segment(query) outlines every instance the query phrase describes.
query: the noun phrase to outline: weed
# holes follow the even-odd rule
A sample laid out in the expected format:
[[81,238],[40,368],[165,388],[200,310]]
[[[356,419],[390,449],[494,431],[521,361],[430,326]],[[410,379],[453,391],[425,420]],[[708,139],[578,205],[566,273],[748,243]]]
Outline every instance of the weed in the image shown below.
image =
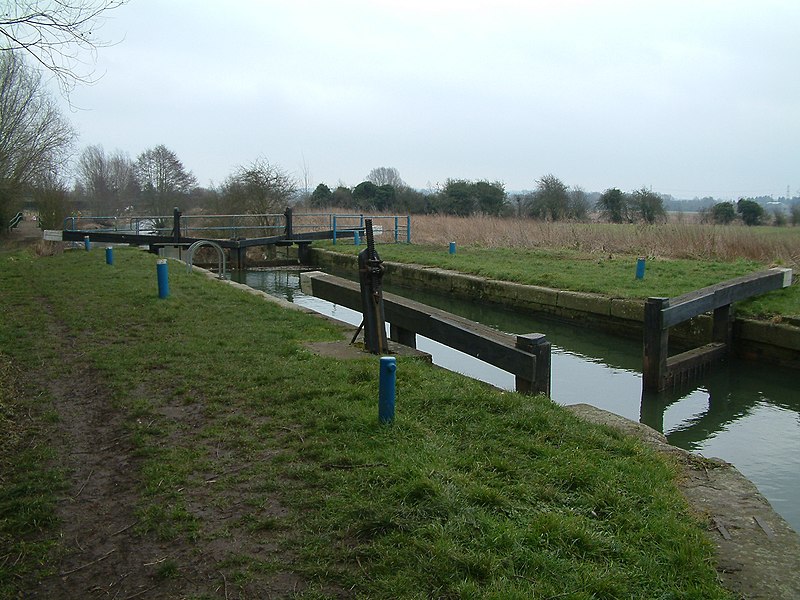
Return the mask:
[[156,571],[156,577],[160,579],[173,579],[179,575],[179,568],[177,562],[171,559],[167,559],[159,565]]

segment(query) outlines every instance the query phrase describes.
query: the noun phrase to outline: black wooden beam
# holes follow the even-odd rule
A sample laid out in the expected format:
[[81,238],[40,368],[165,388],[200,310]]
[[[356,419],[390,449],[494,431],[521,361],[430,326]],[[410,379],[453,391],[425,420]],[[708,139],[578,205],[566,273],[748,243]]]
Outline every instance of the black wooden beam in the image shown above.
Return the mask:
[[[198,241],[213,241],[226,249],[238,249],[259,246],[276,245],[309,244],[316,240],[333,239],[333,230],[296,234],[290,240],[284,235],[256,238],[250,238],[235,240],[228,239],[181,237],[177,242],[173,235],[152,235],[93,230],[63,230],[61,238],[65,241],[83,241],[85,236],[89,236],[91,242],[106,243],[115,243],[137,245],[160,245],[164,246],[178,244],[187,246]],[[354,230],[336,231],[337,238],[354,238]]]
[[[139,234],[131,234],[116,232],[110,232],[91,230],[64,230],[61,238],[65,241],[83,241],[84,237],[88,236],[92,242],[129,244],[142,246],[149,245],[174,245],[176,242],[172,236],[149,235]],[[223,247],[229,248],[236,247],[235,241],[227,240],[213,240]],[[204,238],[180,238],[180,245],[189,245]]]
[[[429,306],[393,294],[383,293],[385,319],[392,324],[407,331],[412,331],[449,346],[529,381],[533,381],[536,373],[536,355],[516,347],[517,337]],[[302,274],[307,293],[353,310],[361,311],[360,287],[357,283],[319,272]]]
[[673,377],[678,376],[681,372],[694,369],[715,362],[726,355],[727,351],[726,344],[720,343],[710,343],[703,346],[672,356],[667,359],[667,367],[668,377]]
[[663,327],[670,327],[707,312],[715,310],[723,306],[774,290],[790,286],[792,269],[774,268],[769,270],[747,275],[691,292],[681,296],[670,298],[668,306],[662,310],[662,321]]
[[[792,269],[774,268],[769,270],[743,276],[672,298],[648,298],[645,303],[644,328],[643,385],[646,391],[661,391],[670,383],[681,379],[684,375],[693,373],[724,357],[729,352],[731,336],[731,304],[748,298],[791,285]],[[713,329],[713,343],[672,357],[668,356],[669,328],[712,310],[714,314]]]

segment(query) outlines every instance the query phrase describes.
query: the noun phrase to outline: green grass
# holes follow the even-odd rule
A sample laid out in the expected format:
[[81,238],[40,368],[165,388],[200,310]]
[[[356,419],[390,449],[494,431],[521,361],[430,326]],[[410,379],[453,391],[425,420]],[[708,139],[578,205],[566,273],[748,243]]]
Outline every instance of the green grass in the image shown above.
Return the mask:
[[[730,279],[769,268],[771,266],[748,260],[722,261],[657,258],[646,258],[645,276],[641,281],[635,278],[637,256],[601,255],[566,249],[522,249],[490,248],[479,246],[460,246],[455,255],[450,255],[447,247],[395,244],[384,244],[377,248],[382,260],[433,266],[494,279],[565,290],[594,293],[626,298],[644,298],[652,296],[673,297]],[[794,285],[787,289],[775,291],[737,305],[737,314],[765,318],[771,318],[778,315],[800,315],[800,286]],[[334,246],[328,243],[325,247],[342,253],[355,254],[363,248],[341,243]]]
[[50,466],[54,451],[40,442],[42,425],[35,423],[31,415],[38,409],[34,403],[20,401],[23,385],[21,374],[0,347],[0,597],[12,597],[19,579],[49,572],[48,559],[56,551],[57,542],[51,534],[57,523],[54,511],[57,495],[64,487],[63,474]]
[[[244,549],[208,566],[209,572],[224,573],[231,590],[290,570],[308,584],[299,597],[329,597],[344,589],[366,598],[727,598],[711,565],[712,550],[674,485],[676,468],[638,443],[607,428],[587,425],[547,399],[505,392],[409,358],[398,358],[397,419],[392,427],[377,424],[377,357],[346,361],[316,356],[302,342],[339,339],[340,332],[322,319],[292,311],[186,271],[170,262],[170,298],[157,299],[154,257],[135,250],[117,250],[115,267],[106,266],[100,253],[67,252],[63,256],[35,259],[26,254],[0,255],[0,310],[7,316],[0,324],[0,348],[20,369],[49,368],[51,378],[63,375],[57,360],[65,336],[79,342],[81,357],[109,390],[135,445],[139,483],[137,535],[197,549],[201,557],[205,542],[236,537]],[[20,506],[3,504],[7,519],[27,519],[43,541],[57,548],[53,524],[29,519]],[[171,559],[157,570],[158,578],[178,581],[185,565]],[[4,525],[4,542],[22,544],[28,532]],[[10,590],[18,579],[3,562],[4,548],[0,555],[0,576]],[[265,540],[275,541],[283,553],[265,556],[254,550]],[[19,573],[27,583],[37,576],[35,558]],[[1,497],[13,495],[4,462]],[[2,421],[2,436],[13,433],[19,420]],[[46,460],[30,467],[32,477],[47,472]],[[59,487],[51,483],[46,502],[53,506]],[[235,514],[235,518],[211,519],[212,514]],[[60,330],[61,340],[47,333]]]

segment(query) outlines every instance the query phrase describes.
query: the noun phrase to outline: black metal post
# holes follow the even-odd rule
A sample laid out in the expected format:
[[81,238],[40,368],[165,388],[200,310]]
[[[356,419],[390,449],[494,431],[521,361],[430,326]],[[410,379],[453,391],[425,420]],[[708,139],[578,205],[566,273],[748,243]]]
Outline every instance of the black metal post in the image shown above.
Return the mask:
[[173,241],[180,244],[181,234],[181,212],[178,207],[174,207],[173,218],[173,228],[172,233]]
[[285,235],[287,240],[291,240],[293,236],[293,221],[292,223],[293,215],[293,211],[291,207],[286,207],[284,215],[285,217]]
[[367,236],[367,248],[358,254],[359,275],[364,331],[364,340],[365,348],[370,352],[377,354],[388,352],[388,344],[385,329],[385,320],[382,291],[382,278],[384,271],[381,261],[375,249],[372,225],[372,219],[367,219],[365,223]]

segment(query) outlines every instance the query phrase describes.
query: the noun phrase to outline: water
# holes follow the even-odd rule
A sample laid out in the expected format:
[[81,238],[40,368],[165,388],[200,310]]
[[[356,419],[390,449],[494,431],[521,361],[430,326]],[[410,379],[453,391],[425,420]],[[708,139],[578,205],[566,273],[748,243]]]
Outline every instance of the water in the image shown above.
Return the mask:
[[[641,388],[641,341],[622,339],[582,327],[487,306],[407,289],[386,287],[388,291],[440,308],[512,334],[545,333],[552,344],[552,399],[562,405],[586,403],[644,423],[664,433],[671,444],[707,457],[718,457],[733,464],[752,481],[796,531],[800,530],[800,375],[796,371],[740,361],[733,359],[717,368],[697,386],[674,393],[643,396]],[[300,271],[253,271],[244,273],[243,283],[354,325],[361,323],[361,313],[303,294],[299,289]],[[514,389],[514,379],[512,375],[438,343],[418,335],[417,348],[431,354],[436,364],[506,389]]]

